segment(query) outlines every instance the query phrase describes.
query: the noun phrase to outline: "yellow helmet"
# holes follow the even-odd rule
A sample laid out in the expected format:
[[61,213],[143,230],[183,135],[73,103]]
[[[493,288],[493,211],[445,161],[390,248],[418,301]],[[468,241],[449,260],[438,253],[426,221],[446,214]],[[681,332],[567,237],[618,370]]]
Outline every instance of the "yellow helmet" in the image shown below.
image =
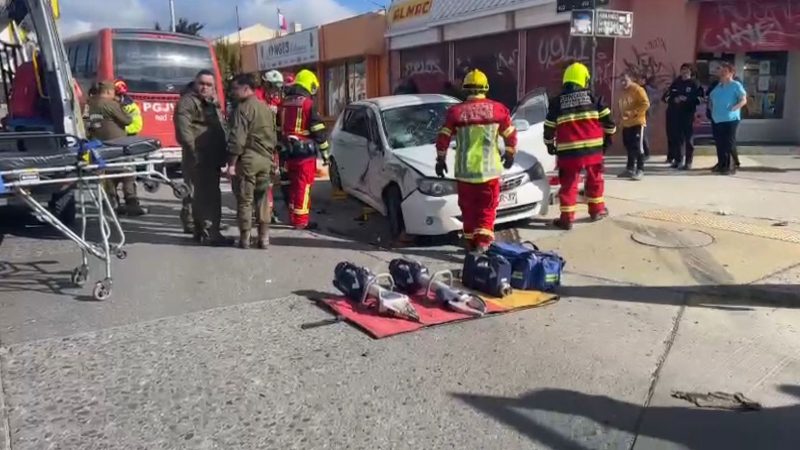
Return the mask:
[[312,95],[316,93],[319,87],[319,82],[317,76],[312,72],[306,69],[303,69],[296,74],[294,84],[298,85],[302,87],[312,94]]
[[591,77],[589,69],[583,64],[579,62],[575,62],[568,66],[564,73],[563,84],[573,83],[583,88],[587,88]]
[[489,89],[489,85],[487,76],[481,71],[477,69],[475,69],[466,74],[464,78],[462,86],[464,90],[476,92],[481,93],[486,93]]

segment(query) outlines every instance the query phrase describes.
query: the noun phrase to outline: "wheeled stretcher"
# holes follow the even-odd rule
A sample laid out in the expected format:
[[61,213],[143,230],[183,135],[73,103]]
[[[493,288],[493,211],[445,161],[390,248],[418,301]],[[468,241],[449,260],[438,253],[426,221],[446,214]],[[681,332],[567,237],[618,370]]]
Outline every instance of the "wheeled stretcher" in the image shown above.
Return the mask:
[[[125,235],[103,184],[104,180],[134,177],[143,182],[147,191],[151,192],[163,184],[170,186],[177,198],[182,199],[190,194],[186,185],[172,181],[155,168],[165,161],[153,156],[161,147],[159,140],[134,137],[124,138],[100,143],[96,141],[88,142],[72,135],[60,135],[38,132],[21,133],[0,133],[0,147],[10,143],[28,145],[37,149],[6,153],[0,152],[0,196],[14,195],[37,215],[79,246],[81,250],[81,264],[73,270],[71,280],[78,288],[85,284],[89,275],[88,256],[92,255],[105,263],[105,278],[95,283],[92,296],[97,300],[104,300],[110,297],[112,290],[112,258],[124,259],[128,256],[125,247]],[[75,199],[80,217],[80,232],[74,231],[35,197],[34,190],[45,186],[58,186],[74,189]],[[87,226],[91,217],[96,217],[99,228],[99,242],[90,242],[87,238]],[[93,209],[97,212],[91,215],[87,209]],[[116,240],[112,240],[112,233],[116,234]]]

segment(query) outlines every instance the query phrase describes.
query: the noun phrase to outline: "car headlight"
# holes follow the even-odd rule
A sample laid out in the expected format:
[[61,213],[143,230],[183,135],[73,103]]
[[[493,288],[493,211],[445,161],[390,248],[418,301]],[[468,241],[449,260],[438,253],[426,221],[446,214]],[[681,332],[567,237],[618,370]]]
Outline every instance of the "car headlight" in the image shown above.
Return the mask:
[[455,182],[451,180],[445,180],[434,178],[423,178],[418,181],[418,189],[424,194],[429,196],[440,197],[451,195],[456,193],[457,191]]
[[534,165],[525,172],[528,176],[531,181],[541,180],[546,178],[546,175],[542,165],[538,161]]

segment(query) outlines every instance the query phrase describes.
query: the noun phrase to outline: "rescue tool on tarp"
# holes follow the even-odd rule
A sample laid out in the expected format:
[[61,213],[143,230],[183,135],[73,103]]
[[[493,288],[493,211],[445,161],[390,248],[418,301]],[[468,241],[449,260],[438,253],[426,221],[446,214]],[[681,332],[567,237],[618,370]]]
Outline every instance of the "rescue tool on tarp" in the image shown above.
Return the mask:
[[[333,285],[343,293],[350,301],[366,307],[373,307],[377,309],[378,314],[419,322],[419,315],[411,303],[410,299],[407,295],[394,291],[395,282],[390,274],[374,274],[368,269],[361,267],[349,262],[341,262],[335,267]],[[384,279],[390,283],[390,288],[383,287],[379,282]]]
[[[443,306],[456,312],[480,317],[487,313],[487,306],[484,300],[478,296],[452,287],[454,276],[452,272],[448,270],[437,272],[432,275],[427,267],[416,261],[399,258],[391,261],[389,267],[390,273],[396,284],[398,290],[410,295],[416,295],[424,291],[425,299],[432,299]],[[449,282],[439,281],[446,278]]]

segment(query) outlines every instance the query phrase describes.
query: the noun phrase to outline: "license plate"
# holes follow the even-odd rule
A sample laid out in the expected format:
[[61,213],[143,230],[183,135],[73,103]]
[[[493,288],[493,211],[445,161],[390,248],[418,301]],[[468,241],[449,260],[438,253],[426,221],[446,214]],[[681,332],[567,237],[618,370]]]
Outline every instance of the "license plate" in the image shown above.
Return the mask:
[[517,193],[515,192],[500,193],[499,204],[500,208],[510,207],[516,205],[518,200],[517,199]]

